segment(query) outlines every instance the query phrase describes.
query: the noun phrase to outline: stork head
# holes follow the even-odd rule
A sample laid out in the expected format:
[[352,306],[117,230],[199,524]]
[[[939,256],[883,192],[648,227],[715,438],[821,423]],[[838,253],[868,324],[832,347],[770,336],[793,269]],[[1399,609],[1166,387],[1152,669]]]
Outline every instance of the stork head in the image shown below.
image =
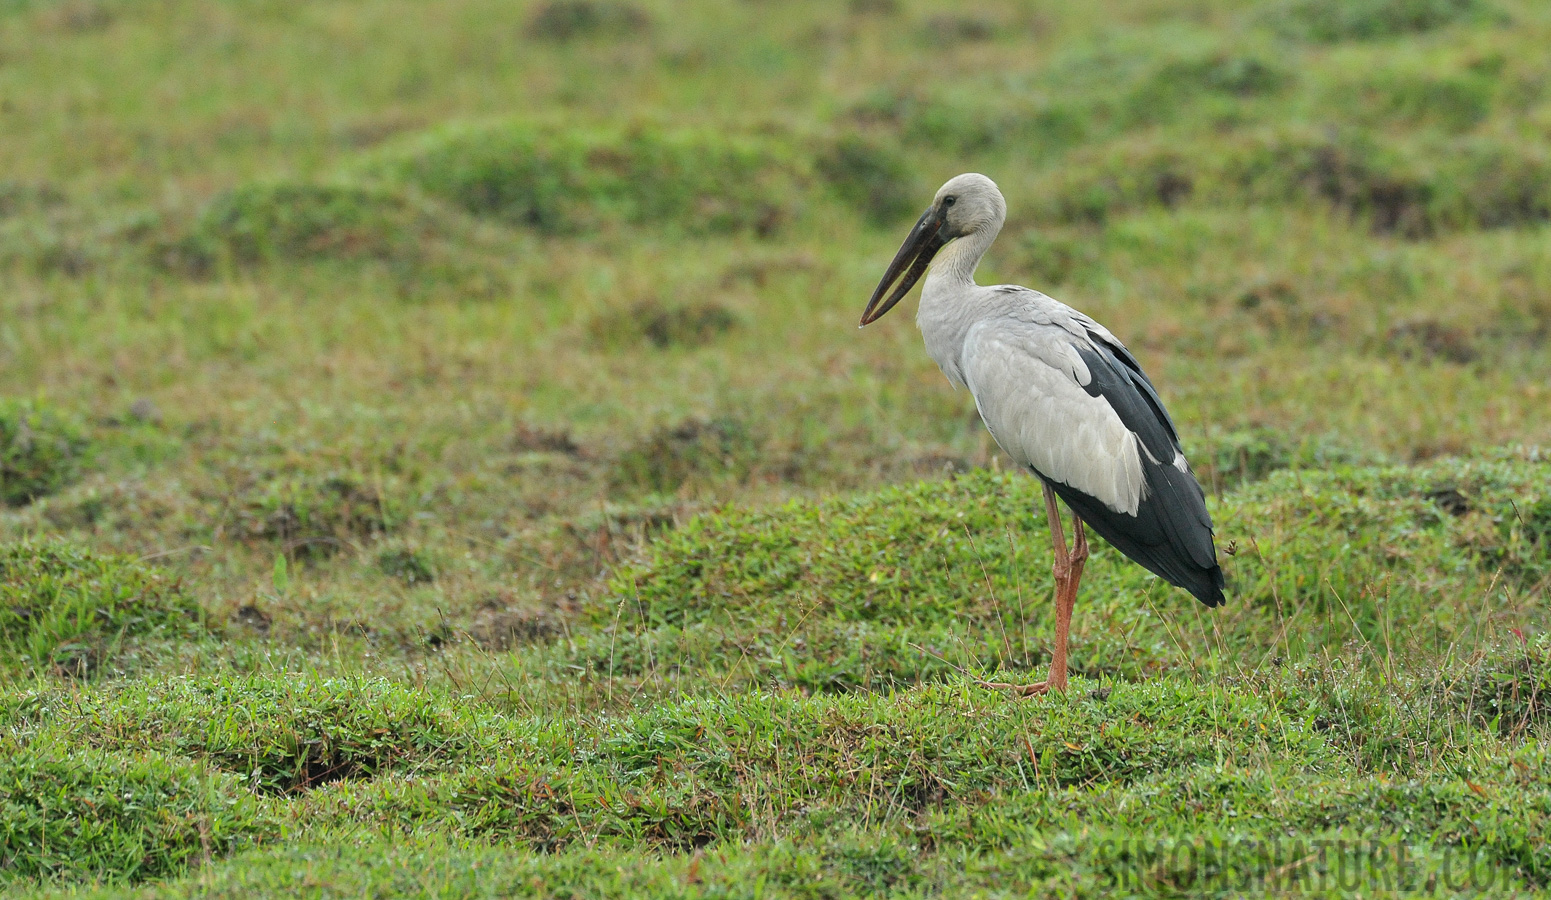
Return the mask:
[[918,221],[890,264],[868,303],[860,323],[863,327],[880,318],[896,305],[923,275],[937,252],[950,241],[980,232],[999,230],[1005,219],[1006,208],[1003,196],[991,178],[975,173],[965,173],[952,178],[938,190],[932,203]]

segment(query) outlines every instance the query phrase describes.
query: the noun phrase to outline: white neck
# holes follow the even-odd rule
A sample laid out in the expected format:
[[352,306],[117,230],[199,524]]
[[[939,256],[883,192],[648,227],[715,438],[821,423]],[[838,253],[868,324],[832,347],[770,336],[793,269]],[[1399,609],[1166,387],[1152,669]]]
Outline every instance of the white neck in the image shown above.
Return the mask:
[[974,283],[974,270],[998,233],[1000,222],[948,243],[937,255],[923,284],[917,320],[929,353],[952,383],[959,385],[965,384],[961,363],[963,343],[968,330],[981,316],[978,299],[983,292]]
[[934,260],[923,286],[923,297],[926,292],[936,293],[935,289],[969,286],[974,284],[974,272],[1000,230],[1000,222],[975,231],[946,245]]

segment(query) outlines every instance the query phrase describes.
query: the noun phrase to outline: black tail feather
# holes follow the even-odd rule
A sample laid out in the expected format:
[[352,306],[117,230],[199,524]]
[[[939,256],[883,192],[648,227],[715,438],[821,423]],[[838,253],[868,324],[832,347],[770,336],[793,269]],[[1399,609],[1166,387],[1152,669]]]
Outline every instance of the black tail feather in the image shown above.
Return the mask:
[[1224,575],[1216,560],[1211,521],[1200,485],[1182,461],[1178,435],[1154,387],[1129,352],[1105,334],[1090,331],[1091,345],[1073,347],[1089,369],[1090,379],[1083,390],[1106,401],[1136,438],[1146,487],[1135,516],[1116,512],[1099,500],[1076,489],[1041,476],[1085,523],[1122,553],[1170,583],[1186,589],[1210,608],[1224,603]]
[[1225,577],[1215,558],[1210,520],[1205,507],[1203,492],[1191,474],[1143,460],[1149,490],[1135,516],[1115,512],[1092,496],[1041,476],[1084,523],[1123,554],[1171,584],[1188,591],[1209,608],[1224,604]]

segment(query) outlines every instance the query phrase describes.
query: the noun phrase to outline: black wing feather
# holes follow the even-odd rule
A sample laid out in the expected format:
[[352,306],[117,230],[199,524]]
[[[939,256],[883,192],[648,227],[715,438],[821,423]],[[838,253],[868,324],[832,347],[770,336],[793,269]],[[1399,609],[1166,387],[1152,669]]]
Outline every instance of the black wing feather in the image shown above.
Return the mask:
[[1143,445],[1142,461],[1146,490],[1136,516],[1115,512],[1098,499],[1039,474],[1088,526],[1128,557],[1174,585],[1186,589],[1210,608],[1224,603],[1224,575],[1216,560],[1211,521],[1200,485],[1189,471],[1181,471],[1172,464],[1180,448],[1177,432],[1153,385],[1127,350],[1100,335],[1092,334],[1093,348],[1079,345],[1077,349],[1092,377],[1084,388],[1090,395],[1104,398]]

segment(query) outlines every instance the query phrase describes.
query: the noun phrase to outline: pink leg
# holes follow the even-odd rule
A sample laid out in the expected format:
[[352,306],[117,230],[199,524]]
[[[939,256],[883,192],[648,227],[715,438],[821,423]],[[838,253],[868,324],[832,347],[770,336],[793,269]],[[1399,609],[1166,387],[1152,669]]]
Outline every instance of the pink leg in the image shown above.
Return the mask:
[[1070,624],[1078,587],[1089,550],[1084,526],[1080,518],[1073,512],[1074,542],[1070,553],[1067,548],[1056,495],[1047,484],[1043,489],[1054,554],[1053,573],[1056,586],[1056,604],[1057,610],[1056,641],[1050,671],[1046,681],[1027,685],[1019,685],[997,682],[978,682],[981,686],[997,689],[1008,689],[1024,696],[1043,694],[1052,689],[1063,692],[1067,689],[1068,649]]
[[1074,511],[1073,516],[1074,539],[1073,547],[1066,560],[1065,572],[1057,571],[1057,622],[1056,645],[1047,682],[1049,688],[1064,692],[1067,686],[1069,631],[1078,588],[1089,553],[1084,524]]

